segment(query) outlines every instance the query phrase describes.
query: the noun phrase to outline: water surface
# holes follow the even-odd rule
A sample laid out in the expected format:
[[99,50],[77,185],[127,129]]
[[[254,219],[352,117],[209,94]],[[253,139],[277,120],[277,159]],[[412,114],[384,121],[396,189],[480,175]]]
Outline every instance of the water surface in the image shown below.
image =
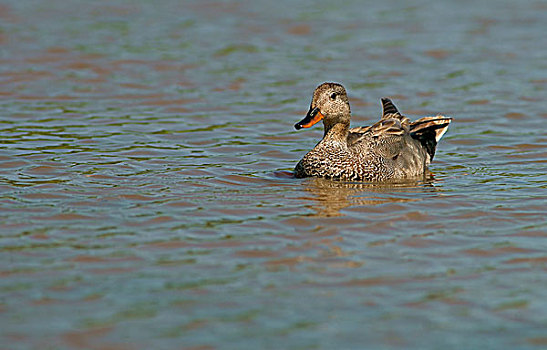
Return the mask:
[[[547,346],[546,144],[546,6],[538,1],[445,1],[416,1],[401,8],[401,2],[263,1],[216,2],[206,1],[23,1],[5,1],[0,7],[0,345],[10,349],[365,349],[538,349]],[[455,119],[437,150],[430,177],[421,181],[386,184],[343,183],[317,179],[295,179],[288,175],[296,163],[322,137],[321,127],[296,132],[291,126],[305,115],[314,88],[323,81],[341,81],[348,90],[355,126],[371,124],[380,116],[380,97],[390,96],[402,112],[412,118],[442,113]]]

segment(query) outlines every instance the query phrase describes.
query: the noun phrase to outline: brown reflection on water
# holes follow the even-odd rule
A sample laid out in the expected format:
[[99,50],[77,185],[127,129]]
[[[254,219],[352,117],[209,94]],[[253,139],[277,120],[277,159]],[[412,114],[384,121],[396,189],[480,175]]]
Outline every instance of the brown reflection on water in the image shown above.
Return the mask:
[[343,182],[317,178],[305,180],[305,190],[313,195],[312,200],[316,205],[310,206],[316,212],[315,216],[322,217],[326,217],[343,216],[342,209],[352,206],[375,206],[380,204],[393,203],[406,203],[418,200],[413,198],[406,198],[395,196],[385,196],[382,194],[390,194],[395,191],[414,190],[419,190],[426,186],[430,189],[436,189],[430,182],[424,182],[424,180],[411,180],[406,182],[388,183],[365,183]]
[[100,327],[94,327],[82,330],[69,331],[62,335],[61,337],[64,343],[72,348],[79,349],[108,349],[127,350],[140,348],[135,344],[131,344],[126,341],[120,342],[113,342],[104,340],[115,328],[111,326],[104,326]]
[[238,252],[235,256],[249,258],[270,258],[263,261],[264,265],[271,271],[278,271],[286,268],[293,269],[302,264],[311,264],[316,272],[322,275],[334,276],[339,274],[339,269],[354,269],[362,266],[366,263],[356,255],[354,251],[347,249],[344,237],[340,236],[336,230],[332,229],[309,236],[309,235],[304,238],[298,237],[288,246],[281,250],[275,252],[251,251]]
[[[194,87],[194,83],[185,78],[185,72],[197,66],[166,59],[107,59],[104,54],[90,53],[83,53],[76,49],[56,45],[36,50],[30,57],[0,59],[1,64],[11,67],[9,71],[0,72],[0,78],[2,85],[0,96],[11,97],[16,100],[45,102],[78,100],[84,98],[88,99],[115,100],[117,105],[137,104],[146,107],[176,108],[172,112],[185,112],[189,109],[182,107],[198,100],[193,98],[182,98],[178,92],[160,92],[163,86],[176,86],[180,88]],[[144,76],[153,76],[160,80],[152,84],[146,84],[141,81],[151,81]],[[55,84],[66,89],[57,88],[54,92],[46,88]]]
[[481,257],[489,257],[502,255],[509,254],[514,254],[523,253],[523,254],[536,252],[536,250],[526,249],[518,247],[497,247],[490,249],[480,249],[476,248],[470,249],[465,250],[464,253],[474,256]]

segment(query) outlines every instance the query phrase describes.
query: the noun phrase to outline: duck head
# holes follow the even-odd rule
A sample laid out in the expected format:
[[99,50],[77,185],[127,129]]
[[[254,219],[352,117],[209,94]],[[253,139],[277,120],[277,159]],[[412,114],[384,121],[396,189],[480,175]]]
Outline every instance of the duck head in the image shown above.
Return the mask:
[[341,85],[336,83],[331,83],[325,82],[317,87],[314,91],[309,111],[308,112],[304,119],[294,125],[295,129],[308,128],[320,121],[323,120],[325,131],[329,130],[333,126],[339,123],[350,125],[350,107],[349,102],[345,88]]

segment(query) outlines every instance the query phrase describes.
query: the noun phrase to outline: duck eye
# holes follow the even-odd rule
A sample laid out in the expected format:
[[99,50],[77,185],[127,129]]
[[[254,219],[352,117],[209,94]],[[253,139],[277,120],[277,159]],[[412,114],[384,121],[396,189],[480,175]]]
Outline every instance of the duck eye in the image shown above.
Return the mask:
[[333,93],[330,95],[330,99],[335,100],[337,96],[337,93]]

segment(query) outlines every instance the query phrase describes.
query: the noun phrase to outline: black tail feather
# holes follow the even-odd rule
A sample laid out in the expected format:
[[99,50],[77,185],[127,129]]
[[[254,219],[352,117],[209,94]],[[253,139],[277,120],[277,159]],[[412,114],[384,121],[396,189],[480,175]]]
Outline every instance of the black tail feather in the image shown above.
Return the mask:
[[381,99],[383,110],[382,118],[386,116],[386,115],[393,114],[400,115],[400,113],[393,103],[389,98],[381,98]]
[[430,160],[433,160],[435,153],[437,144],[446,131],[452,119],[442,116],[438,116],[434,117],[424,117],[412,123],[410,127],[410,132],[411,136],[419,141],[424,147],[430,156]]

